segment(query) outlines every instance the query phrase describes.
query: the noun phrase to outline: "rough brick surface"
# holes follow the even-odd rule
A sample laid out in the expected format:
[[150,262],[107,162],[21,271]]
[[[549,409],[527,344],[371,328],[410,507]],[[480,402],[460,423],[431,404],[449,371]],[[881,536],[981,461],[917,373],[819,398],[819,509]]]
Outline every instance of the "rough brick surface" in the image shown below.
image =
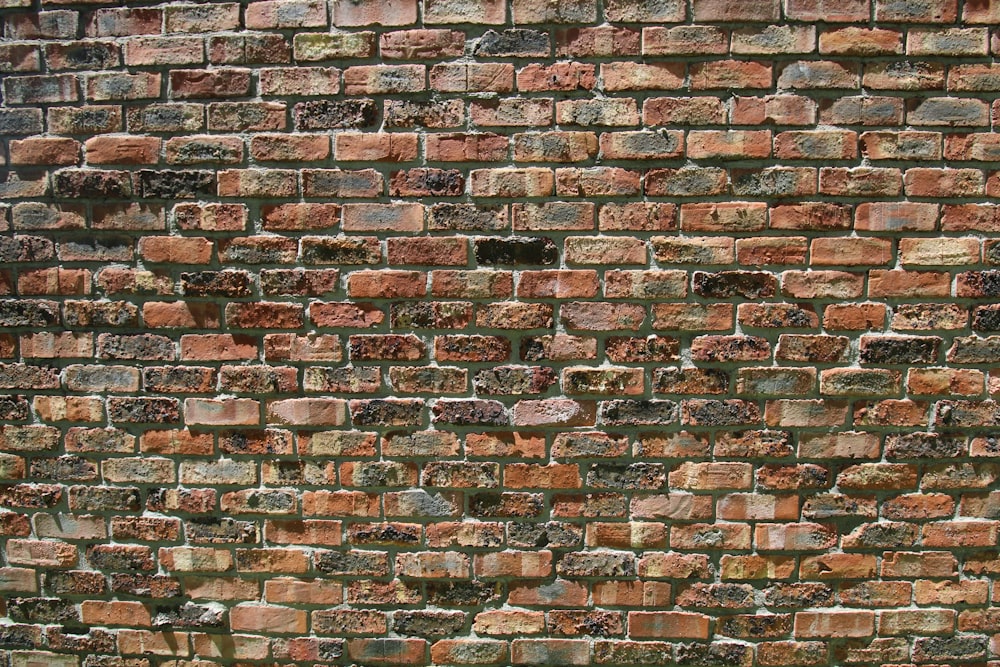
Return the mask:
[[755,667],[869,665],[1000,665],[1000,178],[1000,4],[995,0],[123,0],[0,0],[0,667],[314,667],[318,665],[665,665]]

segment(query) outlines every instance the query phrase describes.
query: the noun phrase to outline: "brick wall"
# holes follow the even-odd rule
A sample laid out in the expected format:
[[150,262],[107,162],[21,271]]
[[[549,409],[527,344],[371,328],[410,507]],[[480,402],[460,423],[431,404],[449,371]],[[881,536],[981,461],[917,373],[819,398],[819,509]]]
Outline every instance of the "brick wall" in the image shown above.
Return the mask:
[[998,0],[333,0],[169,3],[0,0],[2,93],[0,112],[0,504],[0,667],[207,667],[211,665],[676,665],[744,667],[911,664],[1000,666],[1000,402],[1000,207],[1000,134]]

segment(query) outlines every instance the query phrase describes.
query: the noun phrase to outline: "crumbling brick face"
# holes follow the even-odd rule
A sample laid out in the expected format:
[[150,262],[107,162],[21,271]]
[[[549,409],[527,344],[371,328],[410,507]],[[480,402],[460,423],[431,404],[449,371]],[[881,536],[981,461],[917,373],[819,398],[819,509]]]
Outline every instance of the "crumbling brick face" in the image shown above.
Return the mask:
[[501,665],[670,665],[752,667],[863,665],[1000,665],[1000,173],[998,0],[272,0],[212,1],[0,0],[0,667],[111,667]]

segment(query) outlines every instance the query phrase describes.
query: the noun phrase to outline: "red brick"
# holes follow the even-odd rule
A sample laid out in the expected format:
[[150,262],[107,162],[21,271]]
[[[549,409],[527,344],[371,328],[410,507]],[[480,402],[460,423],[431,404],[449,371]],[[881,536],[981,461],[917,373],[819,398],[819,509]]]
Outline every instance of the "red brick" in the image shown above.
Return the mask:
[[563,29],[556,32],[556,55],[561,57],[565,56],[576,57],[593,55],[602,56],[638,55],[640,50],[641,33],[635,30],[608,26]]
[[630,636],[640,638],[683,639],[708,639],[710,634],[711,618],[701,614],[681,612],[640,612],[636,611],[628,613],[628,624]]
[[390,204],[373,204],[352,203],[343,205],[343,230],[350,232],[376,232],[383,231],[406,232],[417,232],[423,229],[424,212],[421,204],[411,203],[394,205]]
[[[265,0],[251,3],[247,6],[245,21],[247,28],[260,29],[318,27],[323,27],[327,26],[326,8],[320,3],[313,0]],[[213,28],[217,30],[222,28]]]
[[70,138],[45,138],[39,137],[10,141],[9,158],[11,164],[18,165],[76,165],[80,158],[80,143]]
[[801,611],[796,613],[794,631],[795,637],[808,638],[824,638],[867,637],[874,634],[875,614],[870,611],[862,611],[840,612],[832,611],[810,612]]
[[202,237],[153,237],[149,236],[141,239],[139,243],[139,252],[144,260],[155,263],[208,264],[211,260],[213,245],[209,239]]
[[305,611],[273,605],[266,605],[248,603],[238,605],[230,611],[230,625],[234,631],[267,632],[280,634],[291,633],[300,634],[305,632],[307,625],[307,615]]
[[755,125],[764,124],[793,125],[812,125],[816,118],[816,103],[806,97],[787,94],[781,94],[762,97],[737,97],[734,103],[732,119],[733,123]]
[[739,89],[769,89],[772,84],[772,66],[758,62],[729,60],[695,64],[690,68],[691,86],[692,90],[706,90],[734,88]]

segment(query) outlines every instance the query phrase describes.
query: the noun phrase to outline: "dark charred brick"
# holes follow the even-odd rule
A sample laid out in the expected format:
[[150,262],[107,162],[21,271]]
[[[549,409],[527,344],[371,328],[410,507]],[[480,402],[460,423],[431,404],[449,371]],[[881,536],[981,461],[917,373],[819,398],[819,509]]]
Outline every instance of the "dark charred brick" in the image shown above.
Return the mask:
[[677,404],[671,401],[661,400],[614,400],[600,402],[600,418],[603,423],[610,425],[649,425],[656,424],[661,425],[676,422],[678,413]]
[[374,126],[378,117],[378,108],[375,102],[369,99],[341,100],[337,101],[321,100],[296,103],[293,109],[293,116],[297,130],[352,129],[368,128]]
[[251,295],[251,286],[250,275],[244,271],[203,271],[205,272],[184,273],[180,274],[182,291],[185,296],[209,296],[243,297]]
[[656,490],[663,489],[667,482],[666,470],[663,464],[645,463],[635,463],[627,465],[616,465],[602,463],[593,465],[588,473],[586,480],[587,485],[597,488],[607,488],[637,490]]
[[349,464],[351,473],[346,473],[343,467],[341,471],[341,475],[347,485],[359,487],[410,487],[416,476],[416,467],[412,464],[395,461],[366,461]]
[[459,611],[450,611],[416,610],[410,611],[403,610],[394,612],[392,628],[395,632],[402,635],[425,637],[431,638],[452,635],[460,632],[466,624],[466,613]]
[[802,511],[802,517],[806,519],[817,520],[846,517],[858,519],[867,518],[876,518],[877,510],[873,498],[860,498],[843,494],[818,494],[810,496],[803,504]]
[[1000,331],[1000,305],[993,304],[984,306],[978,306],[973,310],[972,317],[972,329],[979,331]]
[[153,575],[130,573],[111,573],[110,580],[110,585],[112,593],[156,599],[165,599],[176,598],[182,596],[181,584],[176,578],[164,575]]
[[192,199],[201,196],[214,196],[216,192],[216,177],[214,172],[202,170],[190,170],[186,171],[170,170],[155,171],[151,170],[142,170],[138,173],[139,195],[144,198],[165,199],[171,200],[178,199]]
[[636,572],[636,558],[634,554],[626,552],[571,552],[563,555],[556,565],[556,572],[561,576],[570,578],[585,577],[618,578],[634,576]]
[[791,444],[791,434],[784,431],[761,431],[752,430],[720,433],[716,437],[715,455],[737,458],[781,458],[791,455],[794,450]]
[[552,521],[544,523],[508,523],[508,545],[517,548],[533,548],[538,547],[557,548],[578,548],[583,542],[584,529],[581,525],[563,522]]
[[557,382],[558,378],[554,369],[540,366],[527,367],[517,366],[495,366],[478,371],[473,379],[473,385],[477,393],[491,395],[535,395],[544,393]]
[[496,582],[467,581],[469,582],[428,582],[427,587],[427,603],[441,607],[479,607],[500,599],[502,583]]
[[623,635],[624,631],[623,617],[620,612],[598,610],[551,610],[548,615],[548,630],[554,636],[577,636],[586,635],[596,637],[605,637]]
[[75,238],[63,240],[59,245],[58,251],[59,259],[73,261],[130,261],[133,256],[134,241],[127,237],[119,236],[103,237],[97,238]]
[[33,508],[54,507],[62,502],[63,492],[62,487],[51,484],[5,484],[0,486],[0,500],[5,506],[14,507]]
[[376,264],[381,261],[381,252],[377,241],[373,244],[369,238],[347,237],[337,237],[303,241],[300,259],[306,265],[349,265]]
[[480,231],[486,232],[498,231],[508,227],[506,207],[498,206],[441,203],[432,205],[428,209],[428,228],[432,230]]
[[101,359],[134,360],[173,360],[176,354],[176,342],[167,337],[153,334],[99,334],[97,344],[97,356]]
[[268,366],[232,366],[223,368],[220,375],[220,387],[232,392],[257,394],[286,393],[297,390],[297,370],[289,368],[276,368]]
[[914,337],[886,336],[884,337],[862,337],[860,345],[860,362],[868,364],[891,365],[923,364],[936,362],[941,341],[939,337]]
[[42,114],[40,109],[2,109],[0,113],[0,133],[10,136],[38,134],[42,132]]
[[468,326],[472,318],[472,304],[468,302],[407,302],[390,304],[390,326],[394,329],[422,328],[427,329],[462,329]]
[[381,524],[352,524],[348,529],[348,538],[350,543],[355,544],[378,545],[395,545],[402,546],[419,544],[421,539],[421,529],[419,525],[413,524],[385,523]]
[[160,132],[179,132],[196,129],[202,126],[204,112],[201,105],[177,104],[155,104],[147,107],[129,108],[128,113],[128,125],[130,130],[135,131]]
[[140,490],[136,488],[121,487],[71,486],[69,490],[69,505],[71,509],[79,511],[99,512],[117,510],[137,511],[142,507]]
[[678,666],[703,667],[715,667],[721,665],[734,667],[751,665],[753,661],[752,647],[734,642],[714,642],[710,644],[701,644],[691,643],[678,645],[676,649],[676,661]]
[[979,635],[965,635],[963,636],[939,637],[920,637],[914,640],[913,658],[917,663],[940,662],[965,662],[981,660],[985,659],[987,652],[987,638]]
[[[73,42],[65,46],[61,45],[58,49],[59,60],[63,61],[65,69],[82,70],[89,69],[98,70],[111,69],[117,66],[120,57],[118,47],[112,43],[82,42]],[[56,53],[48,53],[50,59]]]
[[902,459],[914,459],[918,458],[935,459],[953,458],[961,455],[965,449],[965,439],[961,437],[949,436],[937,433],[921,433],[892,434],[887,436],[886,441],[885,454],[887,458]]
[[109,419],[114,422],[147,423],[175,423],[180,421],[179,400],[171,398],[146,398],[114,397],[108,399],[107,403]]
[[120,171],[80,170],[67,170],[55,173],[53,181],[54,194],[61,197],[72,198],[93,198],[99,200],[107,198],[127,198],[133,194],[131,178],[128,172]]
[[605,353],[610,361],[618,363],[638,363],[675,361],[679,359],[679,352],[680,344],[677,339],[663,336],[649,336],[644,338],[620,336],[610,336],[605,343]]
[[745,309],[742,303],[739,311],[740,321],[744,327],[763,328],[814,328],[818,326],[818,318],[814,309],[810,306],[798,306],[790,304],[747,304]]
[[[32,300],[14,300],[6,299],[0,301],[0,327],[48,327],[59,324],[60,319],[58,306],[55,302]],[[3,258],[2,245],[0,243],[0,259],[7,261],[11,260]]]
[[418,400],[368,399],[364,400],[352,400],[350,404],[352,422],[356,426],[417,426],[421,424],[423,416],[423,402]]
[[54,458],[38,458],[31,461],[30,473],[31,477],[39,479],[77,482],[97,480],[98,474],[97,464],[79,456],[67,455]]
[[353,360],[372,360],[376,359],[410,361],[422,358],[425,352],[425,347],[422,341],[411,335],[357,336],[350,336],[349,341],[350,355]]
[[78,611],[73,601],[57,598],[16,597],[7,599],[7,613],[13,621],[18,622],[41,624],[78,624],[80,620]]
[[659,665],[674,664],[672,647],[670,643],[658,641],[627,642],[619,641],[595,641],[593,645],[593,652],[596,660],[601,664],[630,665]]
[[150,547],[135,545],[99,544],[86,549],[87,559],[91,566],[101,570],[137,571],[145,571],[152,570],[156,567]]
[[469,511],[471,516],[495,518],[537,517],[542,513],[544,505],[540,494],[519,493],[513,492],[502,493],[485,492],[472,495],[469,499]]
[[764,590],[764,601],[767,606],[778,609],[788,609],[832,606],[834,602],[833,590],[827,584],[813,583],[780,583],[771,585]]
[[439,423],[461,425],[475,425],[498,426],[509,424],[509,419],[504,405],[498,401],[480,400],[471,400],[440,400],[433,406],[434,422]]
[[465,180],[460,170],[454,169],[422,168],[416,168],[408,170],[393,172],[390,177],[389,190],[390,196],[459,196],[465,191]]
[[655,370],[653,376],[653,392],[664,394],[721,394],[727,392],[729,385],[729,372],[720,369],[704,368],[684,368],[670,367]]
[[[493,463],[484,463],[443,461],[429,463],[424,466],[421,475],[421,485],[427,487],[441,487],[474,488],[478,489],[495,488],[499,486],[499,464]],[[491,546],[500,546],[499,537],[496,544]]]
[[107,589],[107,582],[104,573],[89,571],[75,570],[73,571],[57,571],[47,572],[43,577],[45,591],[51,595],[63,597],[77,595],[82,596],[95,597],[103,595]]
[[722,426],[753,423],[760,421],[761,417],[759,407],[754,403],[734,399],[724,400],[692,400],[684,401],[682,407],[683,414],[682,421],[687,424],[699,426]]
[[262,293],[268,295],[297,296],[323,296],[331,294],[338,290],[339,271],[334,269],[309,270],[298,268],[296,269],[263,269],[260,274],[260,284]]
[[558,248],[552,240],[546,237],[531,238],[525,237],[513,237],[511,238],[483,238],[475,240],[475,255],[478,263],[488,265],[550,265],[558,262],[559,254]]
[[788,635],[791,631],[791,616],[787,614],[749,614],[723,617],[719,619],[718,634],[729,637],[751,640],[779,638]]
[[22,396],[0,396],[0,420],[13,422],[27,420],[30,415],[29,405],[27,400]]
[[229,518],[201,517],[194,517],[185,521],[185,532],[188,539],[193,542],[221,544],[230,543],[258,543],[258,526],[252,521],[240,521]]
[[381,376],[378,368],[358,367],[335,368],[323,367],[306,367],[303,384],[307,391],[313,391],[341,393],[372,393],[379,390]]
[[149,392],[195,392],[199,393],[211,391],[215,383],[215,373],[213,369],[193,367],[175,366],[165,366],[163,367],[148,367],[143,369],[143,387]]
[[347,552],[333,551],[324,551],[316,554],[314,558],[316,570],[330,575],[371,576],[379,577],[389,575],[389,567],[387,555],[383,552],[351,551]]
[[956,337],[952,346],[947,355],[948,361],[957,364],[989,364],[994,363],[1000,353],[1000,336],[993,335],[985,338],[977,337]]
[[440,336],[435,338],[435,356],[438,361],[445,361],[503,362],[509,359],[511,351],[511,344],[509,340],[498,336],[464,335],[460,336]]
[[693,290],[696,294],[708,298],[726,299],[736,297],[747,299],[759,299],[773,296],[777,292],[778,282],[774,275],[764,272],[723,271],[718,273],[698,272],[693,273]]
[[156,606],[152,618],[152,627],[157,628],[220,628],[225,627],[225,621],[224,612],[220,609],[215,609],[209,606],[196,604],[192,602],[187,602],[179,606]]
[[386,100],[385,105],[384,118],[385,126],[390,128],[397,127],[404,127],[448,128],[461,126],[465,119],[465,108],[462,99],[430,100],[419,100],[401,99],[399,100]]
[[45,238],[33,236],[18,236],[14,237],[0,237],[0,261],[9,263],[18,262],[37,262],[51,260],[54,255],[54,245],[52,241]]
[[918,527],[914,524],[899,522],[881,522],[865,524],[843,538],[845,547],[869,549],[888,549],[910,547],[915,544],[919,534]]
[[746,361],[754,359],[767,359],[770,354],[770,345],[767,339],[761,337],[740,335],[741,336],[704,336],[693,341],[691,348],[692,358],[697,361],[720,363]]
[[75,301],[66,301],[64,305],[64,321],[66,325],[74,327],[117,327],[136,326],[138,319],[138,307],[132,303],[121,301],[99,302]]
[[551,49],[551,34],[543,31],[524,29],[509,29],[501,32],[489,30],[479,39],[473,51],[474,56],[480,57],[523,58],[532,57],[549,57]]
[[46,639],[49,649],[63,652],[86,652],[91,654],[98,653],[114,653],[116,649],[116,636],[111,632],[97,628],[92,628],[84,633],[83,628],[54,626],[46,628]]
[[984,298],[1000,296],[1000,270],[988,270],[984,271],[971,271],[959,273],[956,280],[957,290],[957,295],[963,297]]

